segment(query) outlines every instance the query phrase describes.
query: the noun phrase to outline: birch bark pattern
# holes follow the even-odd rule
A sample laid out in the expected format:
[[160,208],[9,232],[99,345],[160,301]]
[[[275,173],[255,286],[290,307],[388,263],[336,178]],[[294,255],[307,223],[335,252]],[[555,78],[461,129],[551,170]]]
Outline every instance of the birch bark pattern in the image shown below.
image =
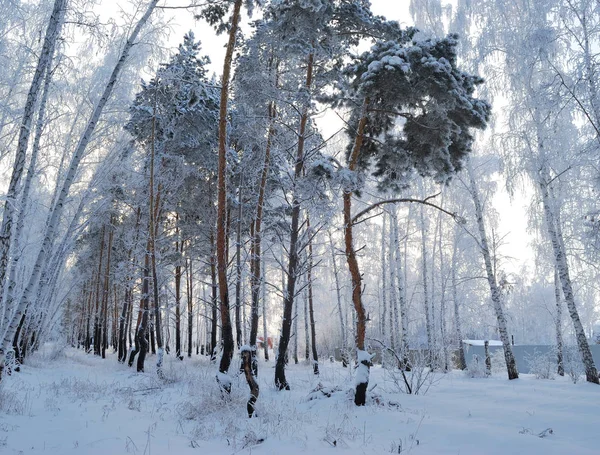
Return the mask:
[[466,161],[470,184],[470,192],[475,206],[476,216],[480,237],[479,245],[481,253],[484,259],[487,279],[490,289],[492,301],[498,324],[498,330],[503,346],[509,380],[516,379],[519,377],[515,359],[512,350],[508,334],[506,318],[502,306],[502,299],[501,292],[497,284],[492,264],[491,254],[489,249],[483,214],[483,210],[475,180],[471,162],[468,156]]
[[49,214],[42,243],[28,281],[9,325],[6,329],[0,347],[0,381],[6,351],[9,349],[20,319],[25,310],[29,305],[34,291],[39,281],[40,275],[46,263],[65,203],[79,166],[94,132],[98,121],[112,93],[130,51],[142,28],[146,23],[157,4],[159,0],[151,0],[144,14],[138,22],[127,40],[102,94],[95,107],[72,157],[69,168],[57,199]]
[[557,228],[556,220],[548,187],[548,173],[544,166],[538,183],[542,194],[542,200],[545,220],[553,251],[556,265],[564,297],[575,331],[578,346],[586,372],[586,380],[591,383],[600,384],[598,374],[584,330],[577,309],[564,248],[564,242]]
[[[42,48],[27,96],[20,127],[16,153],[10,180],[5,199],[3,210],[2,224],[0,228],[0,303],[4,294],[4,288],[13,232],[12,228],[16,212],[17,196],[22,175],[25,166],[27,149],[36,103],[42,86],[42,82],[53,57],[56,43],[62,25],[66,7],[66,0],[55,0],[53,8],[46,31]],[[4,325],[1,329],[10,333],[5,334],[4,338],[10,335],[11,341],[16,331],[16,325],[11,331],[10,326]],[[7,348],[7,344],[3,342],[0,346],[0,350]],[[17,316],[17,321],[20,321],[23,311],[22,309]],[[4,354],[0,354],[0,362],[4,362]],[[6,307],[6,313],[10,313],[12,308]],[[0,380],[2,370],[0,366]],[[19,231],[13,234],[20,235]]]
[[218,160],[218,173],[217,230],[216,247],[218,282],[219,289],[221,326],[223,345],[223,351],[218,371],[217,380],[222,390],[228,394],[231,390],[231,380],[227,374],[233,357],[234,346],[233,333],[229,311],[229,301],[227,277],[227,266],[228,260],[227,249],[227,190],[226,186],[227,160],[226,154],[227,140],[227,113],[231,68],[240,16],[240,12],[243,0],[236,0],[234,4],[224,62],[220,96],[219,123],[218,133],[219,137]]

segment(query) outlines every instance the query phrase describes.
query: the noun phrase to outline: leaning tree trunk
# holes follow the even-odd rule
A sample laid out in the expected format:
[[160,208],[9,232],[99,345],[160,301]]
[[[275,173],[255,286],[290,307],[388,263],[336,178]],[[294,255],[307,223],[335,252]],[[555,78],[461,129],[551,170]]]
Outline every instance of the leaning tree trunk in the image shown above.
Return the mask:
[[[31,158],[21,192],[15,235],[11,247],[12,251],[10,267],[7,284],[7,292],[4,307],[5,311],[3,321],[0,327],[0,331],[5,327],[7,327],[10,319],[10,311],[13,307],[16,296],[15,293],[17,285],[16,276],[21,256],[20,235],[24,230],[27,210],[32,181],[37,171],[37,161],[40,149],[40,145],[46,117],[46,106],[53,73],[51,68],[53,59],[51,55],[45,73],[43,90],[37,117],[34,139],[32,146]],[[2,279],[0,276],[0,304],[2,300]]]
[[[366,402],[366,394],[368,386],[372,356],[365,349],[366,323],[366,314],[362,299],[362,279],[354,246],[353,237],[352,197],[356,188],[344,188],[343,197],[344,230],[345,240],[345,252],[352,283],[352,299],[356,315],[356,342],[358,366],[356,372],[356,387],[354,403],[358,406],[364,406]],[[357,169],[358,161],[364,137],[364,133],[367,120],[367,112],[369,100],[365,98],[352,151],[348,161],[348,170],[354,173]]]
[[19,321],[22,315],[31,302],[34,291],[38,285],[40,276],[45,266],[64,207],[79,166],[94,132],[98,121],[111,95],[131,49],[141,30],[149,18],[159,0],[151,0],[144,14],[138,22],[127,40],[102,94],[95,107],[71,159],[70,165],[65,178],[58,197],[50,212],[46,225],[42,243],[31,273],[9,325],[6,329],[0,345],[0,379],[1,379],[5,353],[11,347],[11,343]]
[[519,377],[515,359],[512,350],[508,334],[506,318],[502,306],[502,300],[501,291],[497,284],[492,264],[491,254],[489,249],[483,214],[483,209],[481,203],[479,193],[475,181],[471,163],[467,157],[467,166],[470,182],[470,192],[474,203],[479,233],[479,245],[481,253],[484,259],[487,278],[491,293],[491,297],[498,324],[499,335],[503,345],[509,380],[516,379]]
[[564,243],[554,210],[548,185],[549,177],[547,170],[544,168],[541,176],[540,174],[539,185],[542,195],[542,200],[545,219],[547,229],[551,242],[554,255],[555,265],[558,271],[564,297],[575,331],[578,346],[586,372],[586,381],[600,385],[600,381],[583,326],[579,317],[576,305],[565,252]]
[[[50,65],[65,14],[67,0],[55,0],[52,12],[47,27],[41,52],[38,59],[26,100],[20,127],[15,159],[8,188],[6,193],[0,230],[0,304],[4,293],[4,287],[8,266],[12,235],[20,235],[20,232],[13,232],[13,224],[17,206],[17,197],[19,190],[21,178],[25,167],[27,148],[37,100],[42,86],[43,79]],[[0,350],[8,349],[13,339],[24,310],[24,308],[12,319],[17,319],[10,331],[10,325],[3,325],[0,329],[10,332],[3,337],[11,339],[8,343],[4,342],[0,346]],[[10,314],[13,307],[5,307],[5,312]],[[0,359],[3,364],[3,350]],[[0,377],[2,371],[0,366]]]
[[[299,261],[298,241],[299,235],[300,205],[299,196],[295,187],[302,175],[304,167],[304,148],[309,106],[305,105],[302,110],[299,127],[296,159],[294,171],[294,181],[293,186],[290,240],[290,246],[288,252],[287,285],[284,294],[282,327],[275,370],[275,385],[280,390],[289,390],[289,385],[285,376],[285,361],[291,333],[292,313],[296,290],[296,285]],[[314,53],[309,53],[308,60],[305,87],[307,91],[311,89],[313,77]]]
[[218,179],[217,224],[217,237],[216,241],[218,278],[220,301],[220,309],[223,350],[217,380],[222,390],[228,394],[231,390],[231,380],[228,373],[234,350],[233,334],[229,309],[229,299],[227,277],[227,266],[228,262],[227,251],[227,199],[226,185],[227,163],[226,155],[227,137],[227,109],[229,93],[230,77],[234,49],[236,44],[236,38],[239,24],[240,12],[243,0],[235,0],[229,31],[229,37],[225,57],[221,85],[219,119]]

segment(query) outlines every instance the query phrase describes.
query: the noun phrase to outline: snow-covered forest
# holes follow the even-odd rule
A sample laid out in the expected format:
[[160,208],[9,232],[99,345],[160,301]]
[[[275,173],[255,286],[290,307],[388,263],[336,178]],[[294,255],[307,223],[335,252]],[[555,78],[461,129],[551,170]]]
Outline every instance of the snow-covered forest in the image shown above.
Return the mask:
[[600,349],[600,166],[600,3],[591,0],[85,0],[0,0],[0,449],[15,453],[330,453],[597,453],[600,437],[592,424],[598,396]]

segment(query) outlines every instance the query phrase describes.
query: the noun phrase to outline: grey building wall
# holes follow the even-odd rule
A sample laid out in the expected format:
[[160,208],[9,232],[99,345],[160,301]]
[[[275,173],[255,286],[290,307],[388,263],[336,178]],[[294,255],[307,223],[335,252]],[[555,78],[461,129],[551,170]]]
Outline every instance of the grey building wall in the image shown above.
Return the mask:
[[[557,363],[555,352],[555,346],[551,345],[515,345],[512,346],[519,373],[527,374],[530,373],[530,359],[536,356],[545,356]],[[484,346],[475,346],[464,344],[466,361],[468,366],[472,365],[475,361],[475,355],[479,358],[482,363],[485,359]],[[600,344],[590,344],[590,346],[596,367],[600,369]],[[580,355],[576,346],[565,346],[565,349],[569,351],[565,356],[570,355],[575,359],[580,362]],[[489,346],[490,356],[494,356],[494,352],[503,350],[502,346]]]

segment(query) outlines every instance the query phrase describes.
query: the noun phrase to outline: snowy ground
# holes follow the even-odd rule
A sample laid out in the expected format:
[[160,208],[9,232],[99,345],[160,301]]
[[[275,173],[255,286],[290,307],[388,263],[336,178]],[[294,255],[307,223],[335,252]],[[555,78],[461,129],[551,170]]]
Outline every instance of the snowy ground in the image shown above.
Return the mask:
[[[437,375],[427,394],[414,396],[394,392],[395,384],[380,366],[373,368],[370,387],[375,386],[370,395],[376,398],[363,408],[355,408],[347,391],[353,382],[349,371],[337,363],[323,362],[321,378],[314,377],[310,365],[290,365],[288,372],[292,392],[276,392],[272,386],[273,364],[260,364],[260,394],[257,418],[247,419],[244,412],[248,388],[242,376],[234,379],[232,396],[227,403],[221,399],[215,380],[215,366],[196,358],[180,362],[167,357],[167,382],[159,382],[152,367],[155,357],[147,358],[148,372],[139,375],[112,358],[104,360],[71,349],[59,354],[51,350],[33,357],[21,372],[6,378],[0,389],[0,453],[5,454],[236,454],[332,454],[338,452],[350,454],[403,453],[424,454],[600,454],[600,431],[598,427],[598,406],[600,402],[600,387],[582,382],[574,384],[568,379],[540,380],[528,375],[510,383],[501,373],[490,378],[473,379],[458,371]],[[328,398],[322,392],[310,393],[320,381],[326,387],[341,389]]]

